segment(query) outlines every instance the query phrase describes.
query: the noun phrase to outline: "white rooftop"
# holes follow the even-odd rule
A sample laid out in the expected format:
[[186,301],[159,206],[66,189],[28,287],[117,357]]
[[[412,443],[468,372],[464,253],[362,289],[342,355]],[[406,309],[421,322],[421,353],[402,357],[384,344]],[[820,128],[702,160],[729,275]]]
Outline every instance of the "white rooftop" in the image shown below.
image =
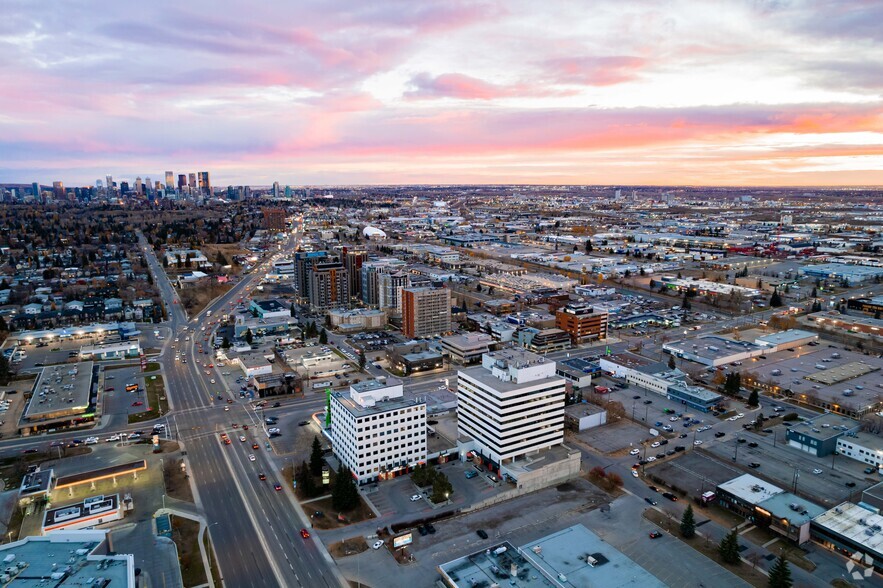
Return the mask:
[[739,498],[748,503],[755,505],[784,492],[784,490],[752,475],[745,474],[719,485],[719,488]]

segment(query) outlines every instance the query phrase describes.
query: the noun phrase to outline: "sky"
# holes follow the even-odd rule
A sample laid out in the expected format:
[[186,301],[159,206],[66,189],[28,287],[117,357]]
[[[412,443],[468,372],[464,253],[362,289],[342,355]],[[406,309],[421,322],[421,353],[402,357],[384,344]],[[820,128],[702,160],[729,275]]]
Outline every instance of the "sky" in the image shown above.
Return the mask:
[[82,0],[46,3],[29,0],[3,0],[0,43],[0,182],[64,181],[66,185],[90,184],[109,174],[120,180],[208,170],[215,186],[247,184],[469,184],[474,183],[829,186],[883,184],[883,2],[872,0],[591,0],[442,0],[152,1]]

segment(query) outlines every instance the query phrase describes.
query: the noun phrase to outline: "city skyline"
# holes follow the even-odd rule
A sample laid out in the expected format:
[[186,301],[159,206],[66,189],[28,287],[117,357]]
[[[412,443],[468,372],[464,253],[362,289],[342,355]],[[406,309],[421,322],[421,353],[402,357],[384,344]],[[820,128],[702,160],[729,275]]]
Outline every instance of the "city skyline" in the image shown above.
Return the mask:
[[279,6],[189,4],[186,8],[162,2],[136,7],[96,1],[87,14],[65,5],[50,13],[35,6],[11,7],[0,33],[5,79],[16,80],[0,97],[0,182],[88,184],[106,176],[162,178],[165,170],[212,170],[212,185],[469,184],[578,184],[835,186],[883,184],[883,52],[879,51],[883,6],[863,2],[715,3],[698,7],[688,2],[593,3],[591,11],[566,2],[543,3],[456,2],[430,5],[393,2]]

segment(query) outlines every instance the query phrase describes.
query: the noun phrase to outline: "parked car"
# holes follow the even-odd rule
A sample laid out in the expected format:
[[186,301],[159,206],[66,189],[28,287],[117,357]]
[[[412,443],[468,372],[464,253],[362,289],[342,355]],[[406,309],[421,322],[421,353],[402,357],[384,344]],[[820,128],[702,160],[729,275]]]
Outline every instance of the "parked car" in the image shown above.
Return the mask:
[[410,501],[413,502],[419,501],[422,499],[422,495],[418,494],[417,494],[410,496]]
[[380,549],[384,544],[384,540],[377,540],[372,544],[372,548],[376,550],[376,549]]
[[661,495],[669,500],[674,502],[678,501],[678,497],[675,495],[669,492],[665,492]]
[[484,530],[480,529],[476,531],[477,535],[482,539],[487,539],[488,537],[488,535]]
[[649,538],[654,539],[658,538],[662,536],[662,533],[657,530],[655,530],[649,533]]

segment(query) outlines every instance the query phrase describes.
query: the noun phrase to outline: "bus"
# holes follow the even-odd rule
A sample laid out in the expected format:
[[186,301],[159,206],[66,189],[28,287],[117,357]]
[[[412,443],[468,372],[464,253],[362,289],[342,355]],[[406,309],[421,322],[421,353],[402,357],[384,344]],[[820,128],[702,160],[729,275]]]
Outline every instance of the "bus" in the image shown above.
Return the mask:
[[318,390],[324,388],[331,387],[332,383],[332,382],[328,381],[324,381],[322,382],[318,382],[313,384],[312,387],[313,390]]

